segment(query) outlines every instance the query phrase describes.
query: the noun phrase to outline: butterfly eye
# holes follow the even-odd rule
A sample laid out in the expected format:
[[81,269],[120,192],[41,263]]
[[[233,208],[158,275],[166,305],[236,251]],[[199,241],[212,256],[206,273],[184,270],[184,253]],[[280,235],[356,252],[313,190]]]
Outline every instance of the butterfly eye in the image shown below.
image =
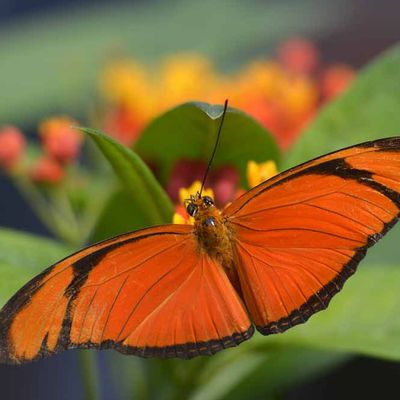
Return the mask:
[[197,205],[196,205],[193,203],[189,203],[186,209],[189,215],[193,217],[197,212]]
[[207,196],[204,196],[203,199],[204,205],[209,206],[214,205],[214,203],[211,197]]

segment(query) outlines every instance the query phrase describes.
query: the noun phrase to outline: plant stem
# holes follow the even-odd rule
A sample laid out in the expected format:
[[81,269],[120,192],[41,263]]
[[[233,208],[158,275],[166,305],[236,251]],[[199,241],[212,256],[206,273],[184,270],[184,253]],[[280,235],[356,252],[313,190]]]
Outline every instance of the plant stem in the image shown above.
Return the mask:
[[[44,224],[54,235],[68,244],[75,246],[83,241],[80,238],[76,219],[69,209],[65,210],[65,200],[62,204],[63,208],[58,210],[59,204],[53,204],[48,200],[43,195],[28,179],[19,176],[13,180],[20,192]],[[59,198],[55,199],[60,202]]]
[[100,399],[100,392],[97,367],[96,356],[94,352],[85,350],[79,350],[78,355],[81,372],[85,397],[86,400],[96,400]]

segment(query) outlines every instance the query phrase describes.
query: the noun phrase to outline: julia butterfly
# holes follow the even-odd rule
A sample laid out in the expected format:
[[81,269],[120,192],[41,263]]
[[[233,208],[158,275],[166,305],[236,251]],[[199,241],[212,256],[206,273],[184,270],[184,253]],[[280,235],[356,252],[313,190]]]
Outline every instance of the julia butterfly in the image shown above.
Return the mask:
[[145,357],[186,358],[212,354],[250,339],[256,329],[264,335],[279,333],[304,322],[315,313],[326,308],[332,298],[354,272],[369,247],[373,246],[398,220],[400,207],[400,136],[363,143],[322,156],[286,171],[258,185],[220,211],[214,204],[213,199],[200,192],[188,199],[186,207],[188,214],[194,218],[194,225],[162,225],[124,234],[83,249],[48,268],[29,282],[12,297],[0,312],[0,361],[4,363],[23,363],[71,348],[115,349],[123,353]]

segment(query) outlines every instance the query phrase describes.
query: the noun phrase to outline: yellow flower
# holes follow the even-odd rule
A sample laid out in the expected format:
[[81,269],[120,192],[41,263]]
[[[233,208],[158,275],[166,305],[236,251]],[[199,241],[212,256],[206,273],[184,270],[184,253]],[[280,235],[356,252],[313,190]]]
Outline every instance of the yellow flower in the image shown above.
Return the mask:
[[[194,181],[190,187],[186,188],[181,188],[179,191],[179,195],[180,203],[184,205],[185,205],[185,200],[189,199],[191,195],[195,196],[201,189],[201,182],[197,180],[195,181]],[[202,194],[202,196],[208,196],[212,198],[214,198],[213,190],[209,188],[204,188]]]
[[286,77],[284,72],[278,64],[271,62],[256,61],[248,65],[239,75],[236,80],[237,90],[241,95],[246,97],[243,100],[247,101],[249,96],[251,98],[274,99],[278,96]]
[[100,89],[105,99],[118,106],[123,105],[132,111],[137,117],[145,122],[152,116],[154,107],[154,93],[150,78],[143,66],[131,60],[119,60],[106,67],[100,78]]
[[258,163],[252,160],[247,163],[247,178],[249,186],[252,188],[256,186],[262,182],[272,177],[277,174],[277,167],[274,161],[270,160],[262,163]]
[[188,218],[190,219],[185,219],[180,213],[176,212],[175,212],[173,216],[173,220],[172,223],[175,224],[193,224],[193,218],[191,217]]
[[287,110],[287,114],[296,119],[310,112],[316,108],[318,99],[318,92],[315,84],[309,77],[297,77],[287,81],[285,85],[282,86],[283,91],[283,95],[281,100],[283,108]]
[[[190,199],[190,195],[194,196],[200,191],[201,187],[201,181],[194,181],[190,187],[186,188],[180,188],[179,193],[180,204],[177,206],[176,211],[173,216],[173,224],[194,224],[194,218],[189,216],[186,212],[185,205],[185,200]],[[204,188],[201,196],[209,196],[214,199],[214,194],[212,189],[208,188]]]
[[207,92],[215,85],[217,81],[211,62],[206,58],[197,54],[179,54],[165,59],[160,72],[159,98],[161,103],[161,107],[164,108],[186,101],[202,99],[203,100],[208,100],[208,96]]
[[129,100],[138,90],[142,92],[148,78],[144,69],[141,65],[129,60],[120,60],[115,62],[114,62],[105,68],[100,79],[100,88],[107,99],[113,102],[124,102]]

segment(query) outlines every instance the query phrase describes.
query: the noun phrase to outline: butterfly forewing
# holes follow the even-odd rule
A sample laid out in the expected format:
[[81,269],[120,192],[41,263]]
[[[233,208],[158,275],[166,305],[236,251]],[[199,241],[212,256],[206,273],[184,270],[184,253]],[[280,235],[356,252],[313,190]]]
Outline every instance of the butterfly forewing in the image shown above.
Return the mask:
[[167,225],[121,236],[83,250],[55,265],[29,283],[14,296],[0,313],[2,332],[0,357],[3,362],[15,363],[24,362],[70,348],[113,348],[125,353],[151,356],[188,358],[202,354],[212,354],[224,348],[236,345],[252,336],[252,327],[242,303],[221,267],[203,253],[199,253],[190,226]]
[[265,334],[280,332],[305,321],[315,312],[326,308],[332,296],[340,290],[348,277],[353,274],[359,262],[364,256],[368,247],[376,243],[398,219],[400,203],[400,138],[391,138],[367,143],[324,156],[287,171],[249,191],[226,209],[225,213],[236,233],[236,258],[239,277],[245,302],[259,331]]

